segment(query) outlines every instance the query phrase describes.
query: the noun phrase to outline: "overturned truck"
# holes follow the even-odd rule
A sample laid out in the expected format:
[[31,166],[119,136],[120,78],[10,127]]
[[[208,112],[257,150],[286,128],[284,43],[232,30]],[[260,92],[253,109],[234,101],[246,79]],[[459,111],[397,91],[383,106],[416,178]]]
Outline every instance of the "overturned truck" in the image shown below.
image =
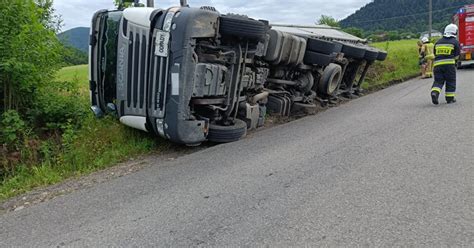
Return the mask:
[[268,21],[252,19],[246,16],[233,14],[222,14],[212,7],[193,8],[183,5],[166,9],[146,7],[109,11],[99,11],[93,16],[90,41],[90,86],[92,111],[99,117],[105,114],[115,115],[125,125],[159,135],[174,142],[189,145],[198,145],[205,141],[220,142],[234,142],[246,135],[247,130],[263,126],[268,113],[285,116],[326,104],[342,96],[348,97],[358,94],[368,68],[377,60],[385,60],[387,53],[367,46],[364,40],[326,26],[308,26],[270,25]]

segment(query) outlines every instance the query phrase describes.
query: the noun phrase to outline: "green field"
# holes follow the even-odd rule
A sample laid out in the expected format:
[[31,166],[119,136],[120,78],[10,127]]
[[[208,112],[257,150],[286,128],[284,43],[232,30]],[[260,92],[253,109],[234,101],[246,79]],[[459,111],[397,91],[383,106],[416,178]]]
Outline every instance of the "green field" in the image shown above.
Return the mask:
[[77,66],[65,67],[60,70],[57,74],[57,80],[60,81],[74,81],[79,82],[81,86],[84,85],[84,87],[80,87],[80,89],[81,95],[88,96],[89,96],[88,79],[88,65],[79,65]]
[[77,65],[79,66],[74,66],[62,68],[58,73],[57,76],[57,80],[60,81],[68,81],[77,80],[81,82],[87,82],[88,80],[88,65]]
[[[42,146],[45,146],[50,153],[50,157],[40,164],[32,168],[19,165],[14,175],[7,178],[0,184],[0,201],[36,188],[57,183],[69,178],[84,175],[110,166],[133,157],[153,152],[157,153],[168,150],[173,146],[168,142],[140,131],[134,130],[122,125],[113,117],[97,119],[90,113],[78,124],[79,128],[67,129],[61,136],[62,140],[60,146],[49,140],[43,141]],[[418,74],[418,64],[416,40],[408,40],[383,43],[377,43],[372,45],[388,51],[389,55],[386,61],[377,63],[369,72],[367,79],[363,86],[367,89],[378,89]],[[89,100],[88,65],[81,65],[61,69],[57,74],[57,84],[65,81],[72,82],[79,87],[78,91],[81,96],[82,102],[76,103],[88,109]]]

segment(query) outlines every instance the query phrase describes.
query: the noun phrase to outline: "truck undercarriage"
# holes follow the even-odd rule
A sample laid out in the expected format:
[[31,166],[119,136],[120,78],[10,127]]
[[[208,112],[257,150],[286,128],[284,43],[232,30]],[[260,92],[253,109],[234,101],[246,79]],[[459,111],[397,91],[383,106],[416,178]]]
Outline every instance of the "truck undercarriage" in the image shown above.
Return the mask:
[[366,46],[361,39],[327,27],[318,27],[323,32],[332,32],[332,36],[325,36],[314,32],[314,27],[280,25],[271,25],[266,21],[252,19],[246,16],[231,14],[223,15],[211,7],[192,8],[185,6],[166,9],[146,8],[131,8],[123,10],[97,12],[92,20],[90,59],[90,77],[92,109],[97,116],[115,114],[123,124],[162,136],[174,142],[189,145],[198,145],[207,140],[215,142],[232,142],[244,137],[248,129],[263,127],[267,113],[284,116],[289,116],[302,109],[314,108],[319,104],[324,104],[342,95],[349,97],[358,92],[370,65],[377,60],[385,60],[387,53]]

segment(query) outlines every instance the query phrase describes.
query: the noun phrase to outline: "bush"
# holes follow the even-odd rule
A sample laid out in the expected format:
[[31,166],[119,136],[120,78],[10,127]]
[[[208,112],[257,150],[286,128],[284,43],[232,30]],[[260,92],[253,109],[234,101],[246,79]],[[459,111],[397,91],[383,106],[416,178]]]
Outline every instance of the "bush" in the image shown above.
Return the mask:
[[26,139],[28,131],[26,124],[22,119],[17,111],[13,110],[5,111],[1,116],[0,121],[0,142],[1,146],[0,153],[0,178],[11,172],[11,171],[21,159],[21,150],[24,146],[24,140]]
[[29,114],[36,126],[46,131],[58,129],[63,130],[70,123],[74,123],[76,128],[78,128],[82,119],[87,115],[87,103],[83,101],[82,97],[79,93],[78,82],[52,82],[39,89],[35,101],[35,105]]
[[5,111],[1,116],[0,123],[0,142],[10,149],[19,147],[18,141],[22,139],[26,132],[26,124],[22,119],[17,111],[13,110]]

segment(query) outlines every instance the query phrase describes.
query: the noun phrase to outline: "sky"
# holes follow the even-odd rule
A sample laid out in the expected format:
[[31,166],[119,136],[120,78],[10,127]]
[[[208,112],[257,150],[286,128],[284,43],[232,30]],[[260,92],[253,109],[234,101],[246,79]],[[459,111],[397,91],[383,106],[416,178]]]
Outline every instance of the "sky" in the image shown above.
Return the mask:
[[[245,14],[253,18],[260,19],[266,19],[273,23],[296,24],[312,24],[316,22],[322,14],[329,15],[339,20],[345,18],[372,0],[334,0],[330,1],[324,0],[226,0],[188,0],[188,4],[192,7],[208,6],[212,6],[222,13],[230,13]],[[86,27],[90,26],[90,20],[95,11],[102,9],[114,9],[113,0],[96,0],[92,1],[76,0],[54,0],[56,12],[61,15],[64,22],[63,31],[76,27]],[[179,5],[179,0],[155,0],[155,7],[160,8],[166,8]]]

